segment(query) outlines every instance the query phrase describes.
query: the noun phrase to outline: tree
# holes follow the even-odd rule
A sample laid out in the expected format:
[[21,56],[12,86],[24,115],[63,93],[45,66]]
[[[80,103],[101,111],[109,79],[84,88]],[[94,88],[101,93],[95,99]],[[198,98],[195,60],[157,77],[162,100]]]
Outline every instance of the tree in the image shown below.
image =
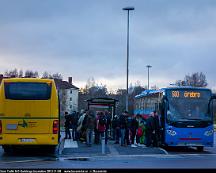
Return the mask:
[[5,77],[18,77],[18,72],[16,68],[14,70],[10,70],[10,71],[7,70],[4,74]]
[[42,75],[42,79],[48,79],[50,75],[47,71],[44,71]]
[[25,77],[30,78],[38,78],[39,76],[37,71],[33,72],[32,70],[26,70],[25,73]]
[[53,79],[58,79],[62,80],[63,78],[63,76],[59,73],[55,73],[50,77]]
[[200,72],[195,72],[197,73],[193,73],[192,75],[187,74],[189,75],[185,75],[185,76],[184,80],[178,80],[176,81],[176,85],[181,86],[186,86],[201,87],[206,87],[208,85],[205,74],[201,73],[203,72],[198,73]]
[[133,114],[134,110],[134,108],[135,96],[139,94],[143,91],[146,90],[143,86],[142,87],[140,83],[139,82],[137,86],[135,83],[135,86],[131,86],[130,90],[133,92],[129,93],[129,113],[132,114]]
[[100,84],[101,85],[96,84],[96,83],[93,77],[88,79],[86,84],[85,87],[80,89],[79,94],[79,99],[78,103],[79,105],[79,109],[85,109],[87,108],[87,104],[86,100],[91,99],[89,98],[104,97],[108,97],[108,91],[106,85]]
[[23,77],[23,71],[21,70],[19,70],[19,74],[18,77],[21,78]]
[[122,112],[126,110],[126,96],[127,90],[125,89],[118,89],[116,93],[113,97],[117,100],[118,100],[116,107],[116,112],[118,115],[122,114]]
[[51,74],[46,71],[44,73],[43,71],[42,78],[45,79],[58,79],[63,80],[63,76],[59,73],[57,73]]

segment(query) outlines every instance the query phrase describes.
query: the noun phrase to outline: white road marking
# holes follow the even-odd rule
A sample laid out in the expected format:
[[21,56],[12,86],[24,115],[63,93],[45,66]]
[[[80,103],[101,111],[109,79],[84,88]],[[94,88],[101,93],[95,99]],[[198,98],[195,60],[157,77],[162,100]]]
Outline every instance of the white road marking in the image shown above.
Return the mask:
[[73,141],[73,139],[65,139],[64,144],[64,148],[78,148],[78,146],[77,141]]
[[159,147],[157,148],[159,149],[165,153],[166,155],[170,154],[164,149]]
[[119,152],[115,149],[117,148],[110,146],[112,145],[108,145],[109,151],[110,149],[110,154],[108,155],[119,155]]

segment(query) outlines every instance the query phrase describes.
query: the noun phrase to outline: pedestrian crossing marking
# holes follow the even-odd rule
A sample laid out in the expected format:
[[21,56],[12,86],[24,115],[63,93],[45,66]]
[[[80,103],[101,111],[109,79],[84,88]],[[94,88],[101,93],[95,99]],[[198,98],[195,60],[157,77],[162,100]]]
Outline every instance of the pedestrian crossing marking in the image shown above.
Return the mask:
[[73,141],[73,139],[65,139],[64,144],[64,148],[78,148],[78,146],[77,141]]

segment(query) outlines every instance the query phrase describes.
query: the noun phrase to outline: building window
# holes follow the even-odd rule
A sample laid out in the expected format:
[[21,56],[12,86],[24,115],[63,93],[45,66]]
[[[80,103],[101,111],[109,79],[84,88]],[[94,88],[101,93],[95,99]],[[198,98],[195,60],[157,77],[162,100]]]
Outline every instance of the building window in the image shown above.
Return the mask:
[[70,97],[70,101],[72,101],[72,97]]
[[71,95],[72,93],[72,88],[70,91]]
[[72,105],[70,105],[70,109],[72,109]]

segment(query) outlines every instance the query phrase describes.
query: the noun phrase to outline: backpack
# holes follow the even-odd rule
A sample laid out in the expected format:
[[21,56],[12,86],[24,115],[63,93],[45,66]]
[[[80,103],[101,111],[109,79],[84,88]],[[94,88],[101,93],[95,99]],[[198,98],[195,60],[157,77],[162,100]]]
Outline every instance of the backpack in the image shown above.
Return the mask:
[[140,137],[142,136],[143,132],[141,127],[139,127],[137,131],[137,136]]
[[100,116],[99,119],[99,124],[102,125],[106,125],[106,120],[105,116]]

